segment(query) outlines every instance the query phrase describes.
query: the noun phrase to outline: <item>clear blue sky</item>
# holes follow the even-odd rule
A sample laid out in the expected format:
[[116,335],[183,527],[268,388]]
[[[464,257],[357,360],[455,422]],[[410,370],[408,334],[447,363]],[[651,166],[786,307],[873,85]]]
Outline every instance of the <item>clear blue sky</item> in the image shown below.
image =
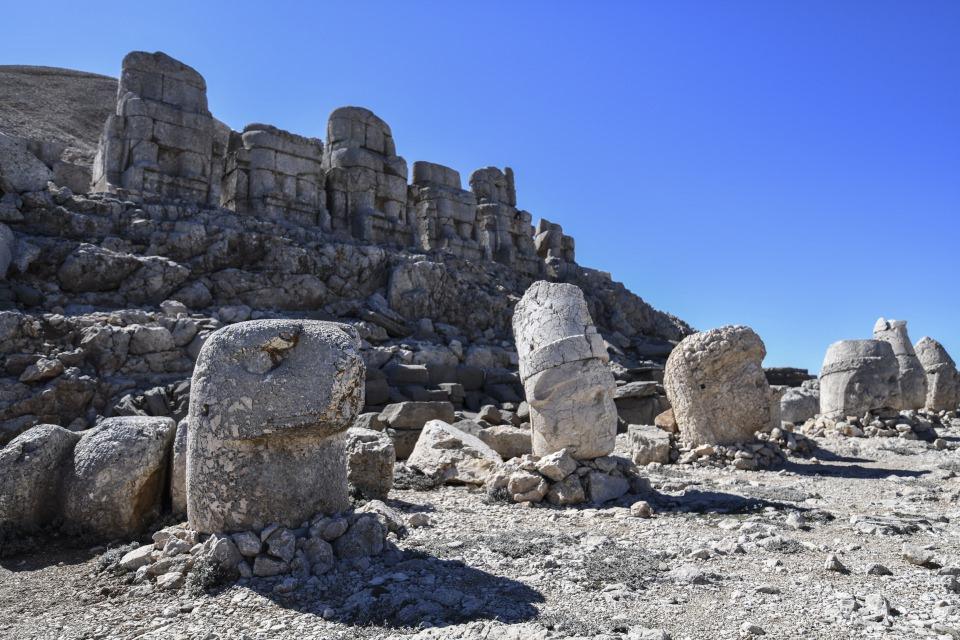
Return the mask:
[[424,158],[457,168],[465,180],[476,167],[508,164],[516,170],[520,206],[559,223],[576,238],[579,263],[608,271],[651,303],[705,329],[728,323],[749,323],[765,338],[768,365],[795,365],[818,369],[827,344],[838,339],[868,337],[877,316],[909,319],[913,341],[928,333],[960,358],[960,1],[556,2],[353,2],[330,3],[162,2],[84,3],[80,2],[6,3],[0,63],[62,66],[115,75],[127,50],[163,50],[193,66],[206,77],[213,114],[237,129],[255,120],[324,138],[326,116],[337,105],[369,106],[392,126],[399,151],[410,162]]

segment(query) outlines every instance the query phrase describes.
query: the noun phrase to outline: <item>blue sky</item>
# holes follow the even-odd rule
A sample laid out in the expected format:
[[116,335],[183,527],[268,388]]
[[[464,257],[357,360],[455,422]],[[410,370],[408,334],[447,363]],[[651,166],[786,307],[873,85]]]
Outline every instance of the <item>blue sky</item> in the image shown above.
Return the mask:
[[912,338],[933,335],[960,360],[960,3],[952,1],[754,2],[487,2],[178,3],[76,3],[9,3],[0,51],[0,64],[43,64],[117,75],[121,58],[128,50],[162,50],[192,65],[206,77],[213,114],[235,128],[257,121],[324,138],[326,116],[337,105],[369,106],[392,126],[399,152],[410,162],[423,158],[458,168],[465,182],[473,168],[509,164],[517,174],[519,206],[563,225],[576,238],[579,263],[608,271],[652,304],[704,329],[730,323],[750,324],[765,339],[768,365],[797,365],[817,370],[829,342],[869,336],[877,316],[909,319]]

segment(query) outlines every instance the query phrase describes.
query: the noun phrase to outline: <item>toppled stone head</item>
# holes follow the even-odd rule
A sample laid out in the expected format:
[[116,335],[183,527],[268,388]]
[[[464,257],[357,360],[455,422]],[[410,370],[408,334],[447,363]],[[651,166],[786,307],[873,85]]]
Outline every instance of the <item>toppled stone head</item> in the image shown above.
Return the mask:
[[726,326],[686,337],[673,349],[666,363],[664,385],[673,410],[682,440],[691,445],[727,445],[753,441],[755,431],[779,426],[779,406],[766,379],[761,363],[766,354],[765,345],[753,330],[745,326]]
[[927,388],[926,375],[910,341],[907,331],[907,322],[902,320],[888,320],[880,317],[875,324],[873,331],[874,338],[889,343],[897,360],[899,372],[899,405],[892,408],[913,410],[922,409],[926,400]]
[[344,325],[319,321],[259,320],[231,325],[211,334],[200,353],[193,376],[188,423],[187,485],[188,519],[194,530],[211,533],[256,528],[273,522],[294,527],[314,514],[338,512],[348,506],[344,439],[343,434],[363,406],[364,367],[353,331]]
[[957,409],[960,404],[960,378],[954,361],[943,346],[937,341],[929,337],[922,337],[915,347],[916,354],[924,369],[927,381],[927,391],[925,407],[928,411],[948,411]]
[[609,454],[614,448],[617,425],[617,414],[614,402],[615,381],[606,364],[608,357],[603,339],[595,328],[582,292],[576,285],[538,281],[531,285],[515,308],[513,320],[513,331],[520,359],[519,368],[530,410],[533,454],[543,456],[566,448],[577,459],[590,459]]
[[847,416],[859,416],[871,411],[895,408],[900,406],[899,368],[890,343],[878,340],[844,340],[833,343],[826,352],[820,375],[820,413],[831,418],[841,418]]

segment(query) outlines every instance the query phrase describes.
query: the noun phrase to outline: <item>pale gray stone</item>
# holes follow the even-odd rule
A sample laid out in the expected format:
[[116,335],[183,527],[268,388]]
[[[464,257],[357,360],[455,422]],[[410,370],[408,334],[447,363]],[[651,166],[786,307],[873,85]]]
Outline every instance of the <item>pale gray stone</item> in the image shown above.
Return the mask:
[[820,372],[820,413],[830,418],[841,418],[847,416],[861,416],[867,412],[900,406],[899,393],[899,368],[890,343],[878,340],[844,340],[831,344],[827,351]]
[[187,509],[186,476],[187,454],[187,439],[188,423],[185,418],[179,422],[177,426],[172,451],[171,476],[170,481],[171,509],[174,514],[186,515]]
[[513,330],[519,356],[519,368],[529,406],[532,436],[532,452],[537,455],[546,455],[566,448],[577,459],[589,459],[609,454],[614,448],[617,425],[617,414],[613,399],[615,384],[613,377],[606,365],[608,358],[603,340],[595,328],[581,290],[574,285],[539,281],[531,285],[514,309]]
[[170,450],[175,434],[176,424],[169,418],[138,416],[106,418],[98,425],[82,434],[64,471],[63,498],[63,519],[68,528],[105,537],[126,536],[138,533],[160,514],[161,502],[166,484]]
[[189,409],[187,478],[188,516],[192,528],[204,532],[258,529],[271,521],[294,527],[315,514],[342,511],[347,505],[347,474],[343,432],[350,426],[363,405],[364,367],[354,333],[344,325],[317,321],[259,320],[231,325],[213,333],[202,347],[193,376]]
[[922,337],[915,347],[916,354],[923,367],[927,381],[927,394],[925,404],[926,410],[934,412],[956,410],[960,404],[960,378],[954,361],[943,346],[937,341],[929,337]]
[[346,447],[349,485],[353,492],[368,499],[386,499],[393,485],[393,472],[396,460],[396,451],[389,435],[383,432],[359,427],[351,427],[347,432]]
[[649,425],[636,425],[630,424],[628,428],[628,438],[631,449],[631,456],[634,463],[639,466],[655,463],[668,464],[670,460],[671,441],[669,433],[655,426]]
[[726,445],[753,441],[755,431],[779,427],[779,416],[774,414],[773,396],[762,367],[762,361],[766,353],[764,343],[753,330],[745,326],[726,326],[685,337],[671,353],[665,366],[664,383],[683,442],[693,445]]
[[72,451],[79,440],[79,435],[55,425],[38,425],[21,434],[0,450],[0,530],[32,531],[51,523],[60,515],[61,480],[62,470],[68,466]]
[[819,389],[815,389],[803,387],[792,387],[785,390],[780,397],[780,421],[800,424],[813,417],[819,412],[820,396]]
[[407,461],[406,465],[443,482],[461,484],[483,485],[489,475],[502,460],[496,452],[478,438],[462,431],[440,420],[431,420],[426,424],[421,432],[413,451]]
[[617,499],[627,493],[630,488],[630,484],[628,480],[622,477],[596,471],[590,471],[587,475],[587,494],[589,501],[598,504]]
[[885,341],[891,345],[898,364],[899,372],[898,380],[900,405],[893,408],[911,410],[918,410],[923,408],[926,400],[927,392],[927,381],[924,369],[915,352],[907,331],[907,322],[900,320],[889,320],[880,317],[874,325],[873,334],[875,339]]

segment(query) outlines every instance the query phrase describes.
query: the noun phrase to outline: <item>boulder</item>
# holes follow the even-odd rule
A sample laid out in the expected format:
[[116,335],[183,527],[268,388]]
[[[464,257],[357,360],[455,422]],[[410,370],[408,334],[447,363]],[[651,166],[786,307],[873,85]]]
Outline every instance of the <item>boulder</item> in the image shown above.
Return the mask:
[[927,381],[927,393],[925,403],[926,410],[934,412],[956,410],[960,404],[960,378],[954,361],[943,346],[937,341],[929,337],[922,337],[915,347],[915,352],[924,370]]
[[520,375],[530,409],[532,453],[542,456],[566,448],[578,459],[590,459],[609,454],[614,449],[617,426],[617,411],[614,403],[615,381],[607,365],[608,357],[604,341],[595,328],[582,292],[576,285],[538,281],[530,286],[515,307],[513,319],[513,331],[519,356]]
[[785,422],[800,424],[813,417],[819,412],[820,398],[819,390],[802,387],[792,387],[784,391],[780,399],[780,419]]
[[745,326],[727,326],[688,336],[681,341],[668,358],[665,369],[664,385],[683,441],[692,445],[726,445],[753,441],[755,432],[779,426],[779,418],[774,413],[772,393],[761,364],[766,353],[764,343],[753,330]]
[[440,420],[431,420],[424,427],[406,465],[442,482],[457,484],[483,485],[489,475],[502,460],[496,452],[478,438],[462,431]]
[[65,526],[71,530],[93,534],[104,538],[128,536],[138,533],[160,515],[162,499],[166,488],[170,449],[175,435],[175,422],[169,418],[138,416],[124,416],[105,419],[94,428],[84,432],[75,446],[72,459],[65,465],[63,481],[63,514]]
[[58,270],[57,275],[63,289],[70,292],[109,291],[117,288],[135,271],[140,267],[140,262],[132,255],[117,252],[91,244],[82,243],[71,253],[66,258]]
[[351,427],[347,432],[346,448],[348,473],[348,482],[352,492],[367,499],[385,499],[393,486],[393,473],[396,460],[396,453],[393,443],[388,435],[381,431],[357,427]]
[[380,415],[381,420],[393,429],[406,430],[420,429],[428,422],[432,420],[439,420],[444,422],[451,423],[456,420],[454,407],[451,402],[439,401],[413,401],[391,404],[386,406]]
[[45,424],[33,427],[20,435],[0,450],[0,531],[29,532],[52,523],[60,516],[61,479],[62,473],[80,436],[59,426]]
[[900,405],[893,408],[909,410],[918,410],[923,408],[926,401],[927,391],[927,380],[924,368],[920,362],[909,338],[906,321],[879,318],[874,326],[873,333],[874,338],[889,343],[892,348],[898,364],[899,372],[899,395]]
[[619,498],[627,493],[630,489],[630,484],[627,479],[619,476],[610,475],[599,471],[590,471],[587,475],[587,496],[590,502],[598,504]]
[[529,429],[507,425],[500,425],[484,428],[479,431],[479,438],[506,460],[512,458],[531,453],[531,433]]
[[655,426],[647,425],[636,425],[630,424],[627,433],[631,451],[631,458],[636,465],[641,466],[654,462],[668,465],[670,461],[671,442],[669,433]]
[[259,529],[270,522],[295,527],[315,514],[339,512],[349,506],[344,433],[363,407],[364,367],[356,334],[347,325],[307,320],[257,320],[230,325],[210,334],[200,352],[192,378],[188,422],[187,499],[189,523],[193,529],[205,533]]
[[830,418],[842,418],[848,416],[861,416],[867,412],[900,406],[899,391],[899,367],[891,345],[881,340],[844,340],[833,343],[826,352],[820,375],[820,413]]

